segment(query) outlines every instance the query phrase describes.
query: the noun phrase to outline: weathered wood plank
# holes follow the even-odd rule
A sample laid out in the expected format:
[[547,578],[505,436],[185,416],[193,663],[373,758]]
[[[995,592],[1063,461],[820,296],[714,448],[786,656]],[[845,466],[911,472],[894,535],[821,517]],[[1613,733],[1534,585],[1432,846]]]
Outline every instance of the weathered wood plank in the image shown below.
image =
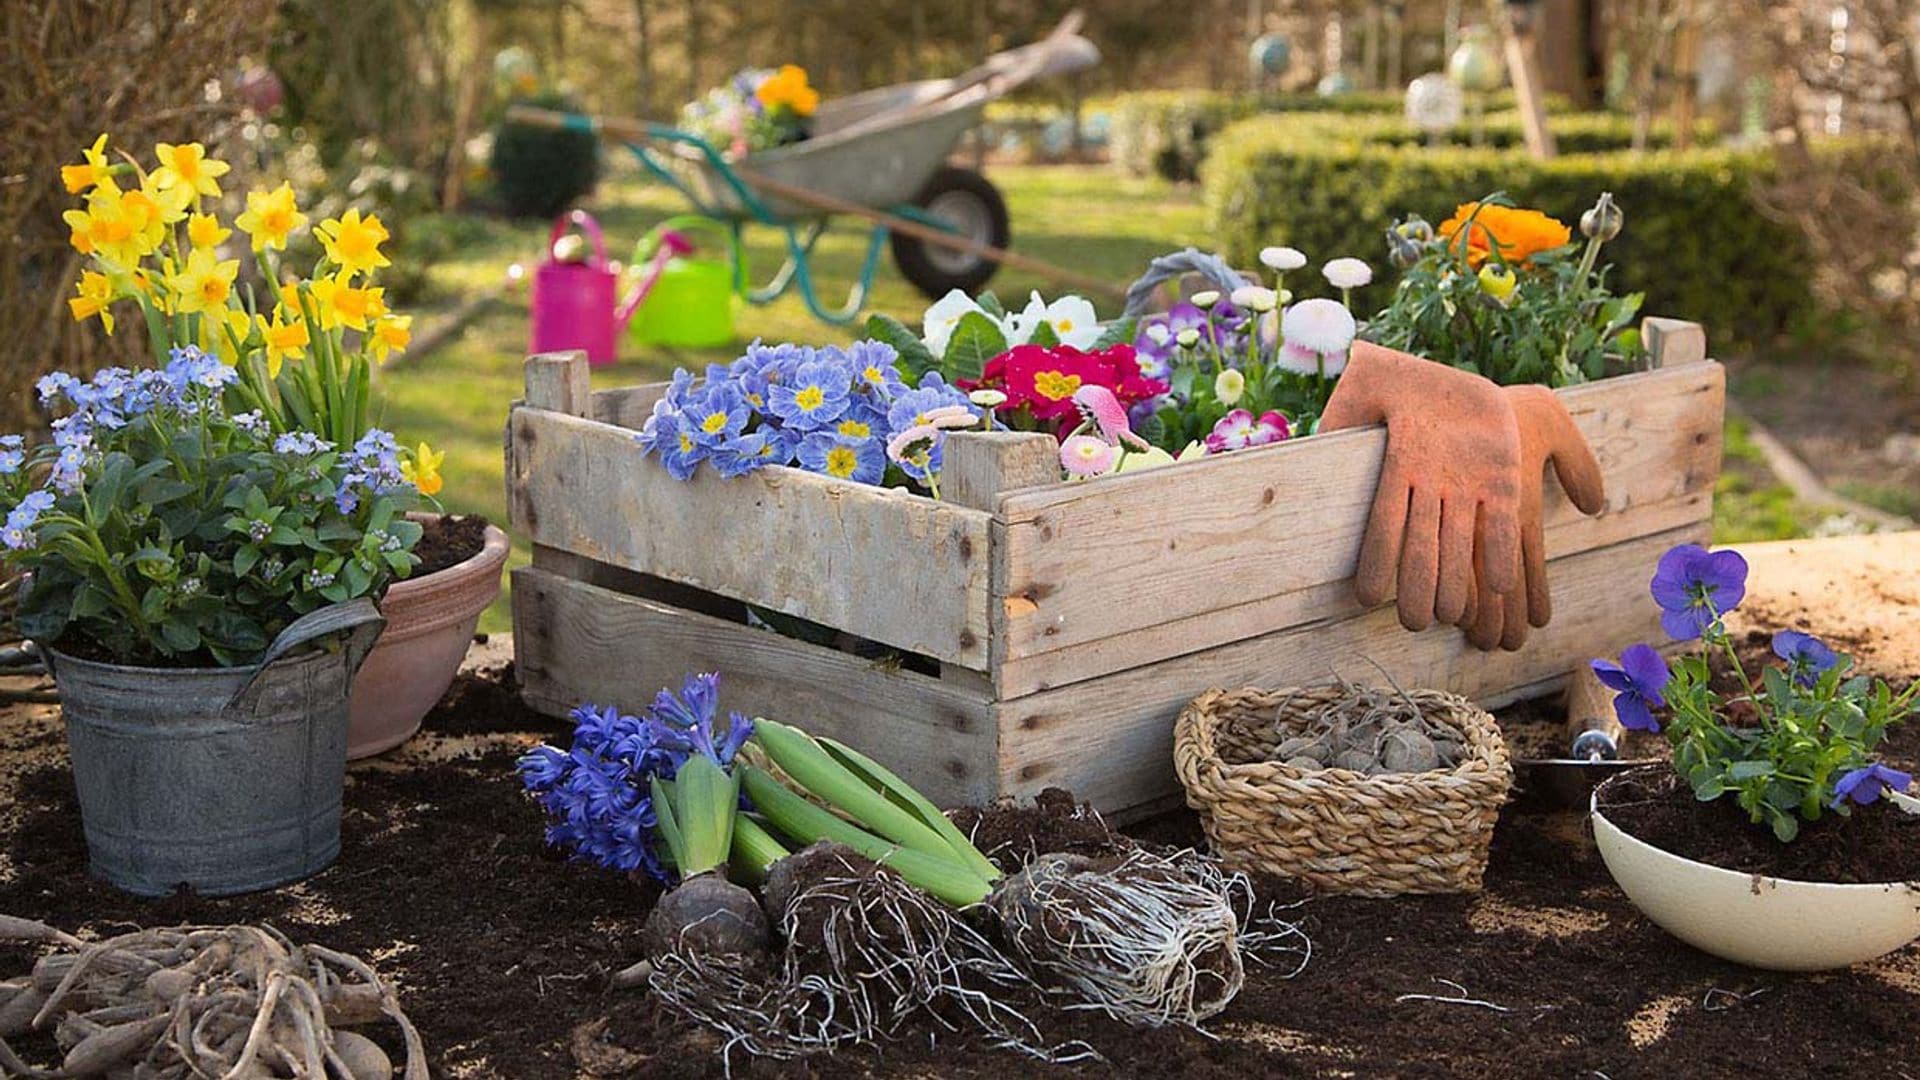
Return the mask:
[[591,394],[591,409],[589,415],[595,420],[637,431],[641,429],[651,414],[656,402],[664,396],[670,384],[663,382],[596,391]]
[[538,409],[520,407],[510,416],[509,507],[512,523],[532,542],[719,593],[974,670],[987,669],[990,515],[893,490],[843,482],[782,466],[725,481],[704,467],[691,482],[676,481],[655,461],[645,460],[631,430]]
[[[1004,657],[995,673],[1002,698],[1277,630],[1303,619],[1351,615],[1354,609],[1346,593],[1384,450],[1385,434],[1378,428],[1330,435],[1089,483],[1015,492],[1002,500],[1004,587],[996,590],[1005,623]],[[1725,379],[1719,364],[1703,363],[1618,378],[1564,390],[1562,396],[1599,457],[1608,485],[1608,508],[1598,519],[1581,516],[1551,482],[1546,512],[1549,552],[1558,557],[1708,518],[1719,462]]]
[[1034,432],[955,431],[946,438],[939,478],[943,498],[953,503],[991,512],[996,511],[1002,495],[1017,489],[1060,483],[1059,443],[1049,434]]
[[1701,523],[1554,560],[1550,566],[1556,617],[1519,652],[1483,654],[1473,649],[1455,627],[1438,627],[1416,634],[1403,631],[1391,606],[1341,618],[1317,620],[1266,635],[1000,704],[1002,793],[1029,796],[1048,786],[1064,786],[1104,811],[1117,811],[1167,795],[1178,788],[1171,764],[1173,723],[1181,707],[1198,694],[1212,687],[1311,685],[1339,676],[1361,683],[1382,683],[1382,669],[1398,686],[1448,689],[1481,699],[1511,700],[1514,687],[1549,690],[1577,659],[1611,654],[1636,640],[1661,641],[1657,609],[1643,588],[1659,555],[1673,544],[1707,539],[1708,525]]
[[591,399],[590,367],[584,350],[571,350],[529,356],[523,366],[525,402],[529,406],[575,416],[587,416]]
[[630,711],[645,707],[662,687],[677,687],[688,672],[720,671],[722,709],[772,717],[857,745],[943,805],[981,804],[996,796],[996,739],[990,702],[926,676],[883,668],[860,658],[656,602],[577,582],[536,568],[514,570],[512,594],[516,669],[529,705],[558,716],[583,701],[613,704]]

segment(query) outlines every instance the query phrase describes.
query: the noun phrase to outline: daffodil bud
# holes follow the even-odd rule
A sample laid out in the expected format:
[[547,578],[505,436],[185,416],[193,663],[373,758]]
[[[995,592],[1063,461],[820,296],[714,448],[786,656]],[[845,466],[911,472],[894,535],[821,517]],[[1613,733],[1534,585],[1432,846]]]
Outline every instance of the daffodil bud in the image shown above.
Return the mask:
[[1504,307],[1509,305],[1517,288],[1518,280],[1512,269],[1505,266],[1489,263],[1478,272],[1478,280],[1482,291],[1499,304]]
[[1580,229],[1584,236],[1604,242],[1609,241],[1619,234],[1624,224],[1624,213],[1615,202],[1610,192],[1602,193],[1592,208],[1583,213],[1580,219]]

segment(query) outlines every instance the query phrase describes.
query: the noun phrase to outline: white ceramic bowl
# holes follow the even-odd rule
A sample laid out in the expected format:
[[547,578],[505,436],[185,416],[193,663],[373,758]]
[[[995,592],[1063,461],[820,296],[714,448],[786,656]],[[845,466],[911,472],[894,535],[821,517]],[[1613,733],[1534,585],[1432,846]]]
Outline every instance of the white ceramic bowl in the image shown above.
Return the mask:
[[1786,971],[1824,971],[1874,959],[1920,938],[1920,884],[1833,884],[1805,882],[1730,871],[1673,855],[1627,834],[1597,810],[1597,794],[1590,805],[1595,839],[1608,870],[1626,895],[1646,916],[1673,935],[1707,953],[1754,967]]

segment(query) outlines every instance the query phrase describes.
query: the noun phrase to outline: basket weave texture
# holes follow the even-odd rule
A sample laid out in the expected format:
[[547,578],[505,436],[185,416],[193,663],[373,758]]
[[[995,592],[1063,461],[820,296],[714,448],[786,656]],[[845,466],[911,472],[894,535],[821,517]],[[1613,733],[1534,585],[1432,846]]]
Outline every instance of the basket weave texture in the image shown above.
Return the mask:
[[1340,685],[1297,689],[1210,691],[1189,704],[1176,722],[1175,763],[1189,806],[1197,812],[1218,856],[1231,867],[1296,879],[1320,891],[1367,896],[1480,891],[1496,819],[1513,781],[1509,753],[1492,717],[1467,699],[1440,691],[1414,690],[1406,694],[1425,716],[1446,721],[1464,732],[1463,760],[1449,769],[1373,775],[1337,768],[1302,770],[1273,759],[1280,742],[1303,732],[1315,715],[1348,694]]

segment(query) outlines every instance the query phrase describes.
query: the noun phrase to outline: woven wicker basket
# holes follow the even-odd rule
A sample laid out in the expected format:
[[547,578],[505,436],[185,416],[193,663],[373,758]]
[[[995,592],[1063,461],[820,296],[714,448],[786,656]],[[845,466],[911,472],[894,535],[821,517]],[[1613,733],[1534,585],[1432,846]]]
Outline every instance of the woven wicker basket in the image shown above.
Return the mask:
[[1508,751],[1492,717],[1466,699],[1439,691],[1415,690],[1408,695],[1425,715],[1457,725],[1466,735],[1463,761],[1450,769],[1371,776],[1345,769],[1303,770],[1272,760],[1279,743],[1303,730],[1311,716],[1347,693],[1339,686],[1284,690],[1211,691],[1193,701],[1178,718],[1174,760],[1190,807],[1197,811],[1218,855],[1230,866],[1297,879],[1323,891],[1371,896],[1479,891],[1496,819],[1513,780]]

